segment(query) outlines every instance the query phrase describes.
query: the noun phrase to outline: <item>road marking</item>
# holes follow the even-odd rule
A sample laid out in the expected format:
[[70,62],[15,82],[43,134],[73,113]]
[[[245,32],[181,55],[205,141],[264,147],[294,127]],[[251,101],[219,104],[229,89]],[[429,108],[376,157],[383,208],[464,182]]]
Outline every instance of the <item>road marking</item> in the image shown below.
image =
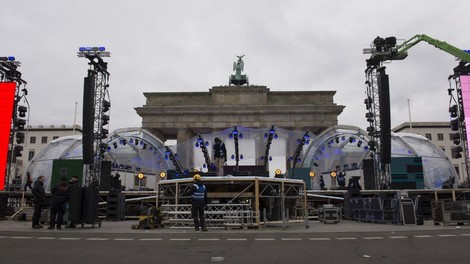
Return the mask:
[[32,239],[33,237],[19,236],[13,236],[15,237],[11,237],[9,238],[16,239]]
[[2,238],[9,238],[6,236],[0,236],[0,240]]
[[35,239],[42,240],[52,240],[57,238],[55,237],[38,237]]
[[202,241],[218,241],[221,239],[217,238],[200,238],[197,240]]
[[116,238],[113,240],[118,241],[131,241],[135,239],[131,238]]
[[304,239],[301,238],[281,238],[281,240],[286,241],[299,241]]
[[439,235],[436,236],[440,237],[454,237],[457,235],[451,234],[443,234]]
[[66,237],[62,238],[59,238],[59,240],[80,240],[81,238]]
[[363,239],[368,240],[377,240],[384,239],[384,237],[363,237]]
[[256,241],[273,241],[276,239],[272,238],[255,238]]
[[192,239],[190,238],[171,238],[168,240],[173,241],[189,241]]
[[332,240],[329,238],[308,238],[309,240],[316,241],[323,241]]
[[358,238],[353,237],[338,237],[340,238],[336,238],[336,240],[354,240]]
[[430,238],[434,236],[431,235],[416,235],[412,237],[416,238]]
[[211,257],[211,262],[222,262],[226,259],[224,257]]
[[161,238],[141,238],[140,241],[160,241],[163,239]]
[[468,233],[464,234],[459,234],[462,236],[470,236],[470,234]]
[[400,239],[409,238],[407,236],[390,236],[391,239]]
[[88,241],[102,241],[109,240],[109,238],[87,238]]
[[244,238],[227,238],[227,241],[245,241],[248,239]]

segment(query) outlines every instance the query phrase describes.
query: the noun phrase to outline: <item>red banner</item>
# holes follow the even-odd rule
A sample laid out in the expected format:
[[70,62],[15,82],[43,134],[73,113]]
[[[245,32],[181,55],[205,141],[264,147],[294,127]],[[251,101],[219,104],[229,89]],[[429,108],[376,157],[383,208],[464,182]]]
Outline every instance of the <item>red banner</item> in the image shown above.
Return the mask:
[[4,190],[5,186],[5,182],[7,159],[8,149],[10,133],[14,102],[14,99],[16,87],[16,83],[12,82],[0,82],[0,190]]

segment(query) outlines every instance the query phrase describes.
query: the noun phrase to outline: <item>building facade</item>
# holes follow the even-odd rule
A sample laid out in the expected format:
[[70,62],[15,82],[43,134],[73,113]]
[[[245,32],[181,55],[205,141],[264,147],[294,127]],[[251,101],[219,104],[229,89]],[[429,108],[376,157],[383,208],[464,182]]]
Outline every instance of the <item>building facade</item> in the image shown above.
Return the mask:
[[82,128],[78,125],[71,126],[63,125],[28,125],[25,134],[26,134],[21,157],[16,157],[16,161],[11,168],[14,169],[14,173],[11,174],[12,178],[16,176],[21,178],[26,175],[26,171],[29,163],[36,154],[40,152],[46,147],[48,143],[60,137],[74,135],[82,135]]
[[210,133],[224,130],[233,126],[238,126],[252,128],[263,128],[273,125],[286,129],[303,131],[308,130],[316,135],[328,128],[337,124],[337,118],[345,107],[334,103],[333,98],[335,91],[271,91],[265,86],[252,85],[248,86],[230,86],[214,86],[207,92],[160,92],[144,93],[147,102],[144,106],[135,108],[137,113],[142,117],[142,127],[164,141],[175,138],[179,143],[184,142],[198,134]]
[[459,182],[466,182],[468,178],[466,167],[466,153],[462,152],[462,158],[452,158],[451,148],[456,146],[453,141],[450,135],[456,132],[451,130],[450,122],[411,122],[411,127],[409,122],[405,122],[392,129],[392,131],[397,133],[401,132],[406,133],[412,133],[420,135],[425,137],[437,146],[443,150],[451,161],[459,177]]

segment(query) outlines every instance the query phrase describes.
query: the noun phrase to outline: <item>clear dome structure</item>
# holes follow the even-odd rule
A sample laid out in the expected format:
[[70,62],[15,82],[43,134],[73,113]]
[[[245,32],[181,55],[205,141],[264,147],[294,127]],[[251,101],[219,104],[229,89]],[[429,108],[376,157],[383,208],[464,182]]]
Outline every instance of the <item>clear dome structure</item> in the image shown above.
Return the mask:
[[459,178],[452,163],[445,152],[425,137],[416,134],[408,133],[392,133],[392,157],[422,157],[424,179],[425,187],[431,189],[437,189],[442,188],[442,184],[451,177],[454,177],[457,182]]
[[[207,172],[211,166],[214,139],[218,137],[225,143],[227,151],[227,165],[235,166],[238,156],[238,165],[265,166],[269,169],[269,176],[274,178],[275,170],[279,169],[285,174],[288,167],[294,163],[296,167],[309,168],[317,173],[326,174],[334,170],[339,171],[347,171],[349,176],[362,176],[362,161],[370,156],[367,133],[358,127],[350,126],[333,126],[317,136],[308,131],[292,131],[272,126],[264,128],[255,129],[241,127],[232,127],[217,133],[198,135],[185,142],[172,146],[164,146],[162,141],[143,129],[139,128],[125,128],[116,130],[110,134],[107,140],[108,146],[102,159],[111,161],[114,170],[124,170],[132,172],[142,172],[147,175],[158,175],[169,170],[177,171],[175,177],[185,177],[189,170]],[[392,133],[392,157],[422,157],[423,171],[425,188],[431,189],[442,188],[442,184],[450,177],[458,178],[452,163],[443,151],[426,138],[415,134],[401,133]],[[41,175],[46,176],[45,186],[49,188],[52,174],[53,160],[82,160],[82,143],[81,136],[67,136],[56,139],[50,143],[29,162],[28,170],[34,179]],[[318,185],[318,176],[314,185]],[[326,177],[325,182],[330,178]]]
[[[147,174],[158,174],[163,171],[175,168],[173,164],[165,155],[166,149],[161,141],[145,130],[140,128],[125,128],[115,130],[107,139],[108,147],[103,160],[111,160],[113,168],[123,169],[143,172]],[[50,142],[42,151],[35,155],[28,165],[27,171],[30,172],[34,180],[41,175],[45,175],[45,187],[49,190],[51,181],[53,162],[55,160],[82,160],[82,135],[70,136],[61,137]]]
[[[347,170],[349,175],[361,176],[362,160],[370,155],[370,151],[368,147],[369,138],[366,132],[357,127],[340,125],[332,127],[328,129],[318,136],[316,140],[310,146],[302,163],[302,167],[309,168],[317,173],[328,174],[333,170],[343,171]],[[445,153],[438,147],[425,137],[419,135],[407,133],[391,133],[392,157],[421,157],[423,165],[423,173],[425,188],[432,189],[437,189],[442,188],[442,183],[450,177],[458,178],[457,174],[451,162]],[[325,182],[328,184],[329,177],[325,177]],[[315,183],[318,184],[318,178]]]

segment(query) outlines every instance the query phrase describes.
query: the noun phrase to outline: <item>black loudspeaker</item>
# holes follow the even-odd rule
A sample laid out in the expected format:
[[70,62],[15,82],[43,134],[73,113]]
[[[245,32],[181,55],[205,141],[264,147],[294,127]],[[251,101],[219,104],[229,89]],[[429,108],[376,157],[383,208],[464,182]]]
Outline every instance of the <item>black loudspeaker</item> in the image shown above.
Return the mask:
[[390,107],[389,76],[385,72],[385,67],[380,67],[377,72],[377,80],[379,100],[380,120],[380,158],[382,164],[391,164],[391,112]]
[[69,205],[70,207],[69,211],[70,213],[70,221],[76,223],[80,222],[82,217],[82,204],[83,192],[83,188],[79,186],[73,186],[73,185],[69,187],[70,197]]
[[6,217],[7,206],[8,200],[8,195],[6,194],[0,194],[0,219],[5,219]]
[[94,137],[94,111],[95,113],[94,104],[94,75],[89,74],[89,76],[84,78],[84,84],[83,107],[82,130],[83,159],[83,164],[92,164],[93,162],[94,151],[93,147]]
[[111,221],[118,221],[125,220],[126,203],[125,199],[125,195],[118,190],[110,190],[107,196],[107,201],[106,220]]
[[364,189],[367,190],[372,190],[376,189],[376,187],[374,163],[372,159],[364,159],[363,162],[364,185]]
[[84,187],[83,189],[82,214],[82,221],[86,223],[94,222],[98,220],[98,211],[99,195],[99,191],[97,187],[94,186]]
[[100,182],[100,191],[109,191],[111,187],[112,178],[111,173],[111,161],[101,161],[101,165]]

